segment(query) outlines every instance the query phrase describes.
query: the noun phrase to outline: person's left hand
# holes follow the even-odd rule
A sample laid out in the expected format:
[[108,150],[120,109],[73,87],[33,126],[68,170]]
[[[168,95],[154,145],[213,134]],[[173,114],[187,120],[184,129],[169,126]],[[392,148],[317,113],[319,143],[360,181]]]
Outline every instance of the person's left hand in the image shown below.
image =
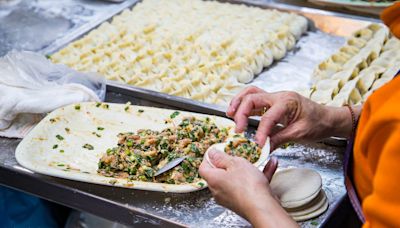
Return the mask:
[[277,159],[272,157],[262,172],[249,162],[243,158],[230,156],[223,152],[214,150],[210,150],[208,154],[210,161],[215,167],[214,169],[204,158],[199,170],[201,177],[207,181],[209,188],[217,203],[227,207],[248,220],[254,225],[259,223],[264,217],[269,219],[272,222],[270,215],[280,213],[278,217],[290,220],[273,195],[269,186],[269,183],[277,167]]
[[257,204],[261,198],[264,199],[272,196],[269,186],[269,178],[271,178],[277,166],[277,162],[276,159],[271,160],[270,164],[265,170],[265,175],[261,172],[249,162],[243,158],[230,156],[225,153],[215,150],[210,150],[208,153],[210,160],[216,168],[212,168],[205,158],[199,168],[200,175],[207,181],[210,190],[215,198],[216,202],[234,211],[244,217],[247,217],[245,212],[248,206]]

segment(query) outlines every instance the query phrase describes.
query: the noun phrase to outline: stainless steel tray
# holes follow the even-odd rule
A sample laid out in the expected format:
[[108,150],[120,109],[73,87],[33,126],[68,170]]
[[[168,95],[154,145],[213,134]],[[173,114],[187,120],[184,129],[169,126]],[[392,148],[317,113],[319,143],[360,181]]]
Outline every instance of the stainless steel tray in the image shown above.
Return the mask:
[[[379,22],[379,20],[362,17],[342,14],[307,8],[267,2],[258,0],[236,1],[220,1],[238,4],[244,4],[269,9],[275,9],[297,13],[303,15],[309,19],[310,25],[307,34],[300,39],[293,50],[288,53],[286,57],[265,69],[251,82],[247,85],[255,85],[269,92],[288,90],[300,91],[309,88],[310,84],[310,77],[315,66],[320,62],[336,51],[345,41],[344,37],[349,35],[356,30],[366,26],[372,22]],[[107,81],[107,90],[148,100],[179,108],[202,113],[225,116],[226,107],[204,103],[185,98],[174,96],[129,85],[120,83],[115,81]],[[43,54],[51,54],[62,48],[71,42],[82,37],[90,31],[111,18],[124,9],[117,12],[115,11],[106,16],[102,20],[98,20],[86,26],[79,31],[69,35],[58,41],[42,51]],[[258,118],[252,118],[250,124],[254,126],[258,125]],[[140,1],[131,1],[125,8],[132,7]],[[343,145],[343,142],[336,140],[328,140],[334,144]]]

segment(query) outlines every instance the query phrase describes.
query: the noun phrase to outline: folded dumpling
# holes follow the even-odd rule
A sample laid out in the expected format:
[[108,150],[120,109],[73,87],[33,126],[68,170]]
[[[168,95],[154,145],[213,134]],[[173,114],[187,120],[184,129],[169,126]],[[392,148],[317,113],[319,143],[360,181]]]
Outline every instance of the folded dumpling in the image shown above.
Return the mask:
[[327,105],[339,107],[347,104],[350,105],[354,105],[358,104],[362,101],[362,97],[356,86],[357,81],[355,80],[351,80],[343,86],[343,87],[339,92],[333,99],[331,102],[327,103]]
[[338,79],[339,81],[339,88],[342,88],[347,82],[355,77],[357,77],[356,76],[358,72],[357,70],[349,68],[346,69],[341,71],[340,71],[336,73],[332,76],[332,79]]
[[377,78],[378,78],[385,72],[385,68],[378,66],[374,65],[367,68],[360,72],[360,74],[354,79],[357,80],[357,87],[359,90],[361,94],[365,94],[369,89]]
[[400,40],[394,36],[393,36],[389,39],[388,39],[383,47],[383,51],[394,50],[399,50],[400,48]]
[[339,84],[340,80],[336,79],[324,79],[326,80],[321,80],[317,82],[314,86],[315,90],[311,95],[311,99],[316,102],[322,104],[326,104],[332,101],[333,97],[338,93],[339,89]]
[[341,70],[342,68],[342,66],[341,65],[334,62],[333,62],[331,58],[329,58],[318,65],[317,69],[314,71],[313,75],[313,79],[318,80],[320,79],[324,79],[328,78],[335,73]]

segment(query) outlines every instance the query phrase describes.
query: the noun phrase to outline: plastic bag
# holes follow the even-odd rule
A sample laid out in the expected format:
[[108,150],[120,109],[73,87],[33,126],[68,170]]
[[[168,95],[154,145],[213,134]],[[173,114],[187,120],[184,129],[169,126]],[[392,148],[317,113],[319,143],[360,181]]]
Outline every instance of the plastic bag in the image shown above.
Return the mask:
[[[81,73],[67,67],[67,66],[53,63],[43,56],[32,52],[22,52],[12,51],[0,59],[0,135],[7,136],[2,130],[9,128],[17,116],[29,114],[42,114],[50,112],[60,107],[73,103],[89,101],[99,101],[104,100],[106,90],[105,79],[92,73]],[[28,118],[24,118],[27,122],[32,122],[32,115]],[[25,124],[18,123],[20,127]]]
[[45,57],[37,53],[24,51],[20,52],[15,51],[11,51],[0,60],[0,83],[11,86],[34,89],[40,89],[44,87],[51,86],[75,83],[76,84],[81,84],[94,92],[100,100],[104,100],[106,90],[105,85],[105,79],[93,73],[82,73],[74,70],[64,65],[53,63]]

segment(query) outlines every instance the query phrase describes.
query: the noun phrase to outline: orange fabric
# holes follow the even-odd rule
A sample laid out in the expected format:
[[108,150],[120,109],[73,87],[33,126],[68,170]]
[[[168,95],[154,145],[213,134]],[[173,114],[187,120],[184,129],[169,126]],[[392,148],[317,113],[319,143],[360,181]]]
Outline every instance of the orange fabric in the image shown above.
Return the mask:
[[[400,227],[400,75],[372,94],[364,105],[358,125],[354,147],[354,151],[353,176],[356,189],[362,203],[362,207],[366,220],[364,227]],[[389,26],[393,34],[400,38],[400,2],[382,12],[381,19]]]
[[363,227],[400,227],[400,76],[399,76],[372,94],[364,105],[357,130],[357,133],[354,146],[354,171],[353,175],[356,188],[359,196],[362,202],[362,208],[366,218],[366,222]]
[[381,18],[384,23],[391,29],[392,33],[398,37],[400,37],[400,2],[395,2],[394,5],[384,10],[381,14]]

